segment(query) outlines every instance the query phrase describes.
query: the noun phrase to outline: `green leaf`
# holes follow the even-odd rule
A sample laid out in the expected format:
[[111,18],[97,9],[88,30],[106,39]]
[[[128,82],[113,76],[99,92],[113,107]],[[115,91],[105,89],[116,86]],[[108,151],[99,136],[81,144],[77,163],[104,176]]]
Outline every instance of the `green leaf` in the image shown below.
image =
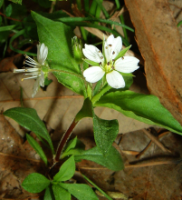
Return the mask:
[[83,152],[81,151],[84,151],[85,147],[84,143],[83,143],[78,139],[76,140],[76,144],[72,149],[71,147],[68,151],[67,149],[62,153],[61,158],[62,159],[67,156],[74,155],[79,155]]
[[22,184],[22,187],[27,191],[31,193],[38,193],[42,191],[49,186],[50,182],[51,181],[46,178],[46,177],[41,174],[37,173],[33,173],[29,175],[24,179],[24,180]]
[[97,146],[100,150],[103,155],[106,155],[110,149],[118,133],[119,129],[119,125],[117,120],[107,120],[101,119],[94,114],[93,119],[93,128],[95,141]]
[[37,25],[38,34],[40,42],[45,44],[48,48],[49,54],[48,52],[48,57],[50,68],[65,71],[65,73],[61,72],[62,73],[54,72],[54,74],[60,83],[77,93],[86,96],[86,90],[83,76],[81,75],[81,71],[78,65],[74,59],[72,54],[71,47],[71,41],[72,33],[73,33],[70,27],[60,22],[55,22],[40,15],[34,12],[32,12],[32,16],[34,19]]
[[10,0],[11,2],[16,3],[22,5],[22,0]]
[[13,119],[22,126],[27,129],[30,130],[35,133],[37,137],[42,138],[43,138],[48,142],[53,153],[54,153],[54,148],[51,139],[47,130],[43,122],[42,122],[37,114],[36,110],[31,108],[17,107],[16,108],[12,108],[4,112],[4,115],[9,117]]
[[75,163],[74,158],[72,155],[70,158],[63,163],[59,171],[54,177],[54,179],[53,177],[54,181],[66,181],[68,180],[74,175],[75,171]]
[[51,186],[48,186],[46,189],[44,196],[44,200],[55,200]]
[[41,147],[34,139],[35,138],[33,138],[28,134],[26,134],[26,137],[29,143],[35,150],[39,155],[46,165],[47,165],[47,159],[45,154]]
[[80,121],[82,118],[87,117],[92,117],[92,104],[89,98],[87,98],[86,100],[85,98],[83,105],[81,109],[77,114],[75,118],[75,122]]
[[61,186],[67,190],[74,196],[78,199],[81,200],[99,200],[97,196],[89,186],[85,184],[72,184],[60,183]]
[[4,2],[4,0],[0,0],[0,8],[1,8]]
[[178,21],[177,27],[180,27],[178,26],[182,25],[182,19],[179,23]]
[[74,148],[76,146],[77,142],[77,137],[73,138],[75,139],[70,140],[67,144],[65,148],[64,153],[68,152],[69,150]]
[[47,76],[45,79],[44,85],[46,86],[46,87],[50,85],[53,81],[50,79],[49,80]]
[[178,121],[174,119],[174,118],[171,114],[166,108],[162,106],[159,100],[156,96],[150,95],[139,94],[131,91],[124,91],[122,92],[112,92],[105,95],[101,97],[101,99],[94,105],[97,106],[108,107],[116,110],[127,116],[143,122],[148,124],[160,126],[178,134],[182,135],[182,128]]
[[8,17],[10,17],[12,13],[12,4],[10,4],[6,7],[5,11],[5,15]]
[[1,26],[0,28],[0,32],[4,31],[8,31],[12,30],[15,26],[16,25],[9,25],[7,26]]
[[[100,150],[97,146],[93,148],[85,151],[82,150],[75,152],[75,159],[82,160],[80,159],[84,159],[92,161],[97,163],[114,171],[118,171],[123,169],[124,167],[123,161],[120,154],[119,153],[112,145],[111,147],[107,154],[108,155],[103,156],[103,155],[100,151]],[[74,153],[73,151],[72,149],[72,153]],[[77,152],[77,156],[76,154]]]
[[102,4],[102,1],[100,0],[95,0],[100,8],[103,12],[106,18],[106,19],[110,17],[108,12],[107,12],[105,8]]
[[127,51],[131,48],[131,45],[127,47],[119,52],[119,54],[115,57],[115,61],[120,58],[124,56]]
[[60,183],[59,185],[57,184],[53,184],[52,187],[55,198],[55,200],[71,200],[71,194],[60,186]]
[[82,60],[92,66],[100,66],[100,64],[95,62],[88,59],[84,59]]

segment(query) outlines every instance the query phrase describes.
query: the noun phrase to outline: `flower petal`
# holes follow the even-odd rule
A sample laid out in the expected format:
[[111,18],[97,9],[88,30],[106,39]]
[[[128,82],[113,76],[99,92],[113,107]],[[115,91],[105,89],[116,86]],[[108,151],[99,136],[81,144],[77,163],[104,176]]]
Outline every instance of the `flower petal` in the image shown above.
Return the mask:
[[140,67],[138,66],[139,60],[137,58],[130,56],[125,56],[122,58],[118,58],[120,59],[116,60],[115,65],[115,70],[119,71],[120,72],[127,73],[131,73],[138,69]]
[[20,73],[25,72],[25,69],[15,69],[14,68],[13,73]]
[[37,46],[37,59],[40,64],[43,65],[47,57],[48,53],[48,47],[44,45],[46,44],[42,43],[42,45],[40,42]]
[[32,98],[35,96],[39,88],[40,77],[38,77],[35,82],[34,85],[33,89]]
[[110,35],[105,42],[104,51],[105,51],[105,55],[107,62],[110,62],[112,59],[112,45],[114,41],[114,36],[112,35]]
[[113,61],[111,60],[114,59],[121,50],[122,46],[122,42],[121,37],[117,36],[119,37],[115,38],[114,37],[113,35],[110,35],[107,39],[105,43],[105,54],[107,62]]
[[41,70],[40,80],[39,78],[39,83],[41,87],[44,87],[45,77],[44,79],[44,74]]
[[85,77],[86,81],[91,82],[89,83],[94,83],[98,81],[103,77],[105,73],[101,68],[97,66],[92,66],[94,67],[91,67],[87,69],[83,72],[83,76]]
[[94,61],[95,62],[100,63],[101,61],[101,64],[104,60],[103,55],[99,49],[93,45],[89,45],[85,44],[85,49],[84,47],[83,52],[84,56],[90,60]]
[[121,74],[118,72],[114,70],[111,72],[106,74],[106,78],[109,85],[114,88],[118,89],[119,88],[124,88],[125,86],[125,82]]
[[114,39],[112,53],[112,59],[114,59],[118,54],[121,50],[122,48],[122,40],[120,36],[118,36],[118,37]]

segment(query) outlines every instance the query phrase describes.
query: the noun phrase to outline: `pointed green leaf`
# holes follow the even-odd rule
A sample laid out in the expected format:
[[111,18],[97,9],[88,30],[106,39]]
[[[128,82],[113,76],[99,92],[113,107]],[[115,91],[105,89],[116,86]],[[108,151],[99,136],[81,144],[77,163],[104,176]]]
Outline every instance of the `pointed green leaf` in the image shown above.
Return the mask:
[[89,186],[85,184],[69,184],[61,183],[58,185],[60,185],[67,190],[74,196],[78,199],[81,200],[99,200],[97,196]]
[[4,0],[0,0],[0,8],[1,8],[4,2]]
[[13,119],[22,126],[27,129],[30,130],[36,134],[36,136],[40,138],[40,137],[45,139],[49,144],[52,151],[53,152],[54,152],[54,148],[50,137],[48,132],[43,122],[42,122],[37,114],[36,110],[31,108],[19,107],[15,107],[17,108],[12,108],[8,110],[3,113],[4,115],[9,117]]
[[77,142],[77,137],[75,137],[75,138],[69,141],[65,148],[64,153],[68,152],[68,151],[76,146]]
[[85,151],[81,150],[77,151],[77,149],[76,148],[74,153],[73,151],[75,150],[72,150],[73,155],[75,155],[75,159],[78,160],[79,160],[83,159],[92,161],[97,163],[114,171],[118,171],[124,169],[124,165],[121,156],[117,150],[112,146],[111,147],[107,154],[108,155],[103,156],[103,155],[100,151],[98,147],[97,146],[93,148]]
[[47,165],[47,158],[44,152],[41,147],[36,141],[37,140],[33,140],[35,139],[28,134],[26,134],[27,141],[29,142],[29,143],[35,150],[39,155],[46,165]]
[[50,182],[51,181],[46,178],[46,177],[41,174],[37,173],[33,173],[29,175],[24,179],[24,180],[22,184],[22,187],[27,191],[31,193],[38,193],[42,191],[49,186]]
[[84,79],[81,74],[81,71],[78,65],[74,59],[72,53],[71,42],[71,38],[73,34],[73,32],[70,27],[66,25],[61,22],[56,22],[42,16],[34,12],[31,12],[32,16],[36,23],[40,42],[45,44],[48,48],[48,56],[49,64],[52,69],[55,69],[64,71],[65,72],[57,73],[59,72],[54,72],[54,74],[57,78],[60,83],[77,93],[86,96],[86,90],[84,82]]
[[12,4],[10,4],[6,7],[5,11],[5,15],[8,17],[10,17],[12,13]]
[[92,61],[88,59],[84,59],[82,60],[92,66],[100,66],[100,64],[96,62]]
[[116,60],[124,56],[127,51],[131,48],[131,45],[127,47],[119,52],[119,54],[115,57],[115,61]]
[[54,179],[53,177],[54,181],[66,181],[68,180],[74,175],[75,171],[75,163],[74,158],[72,155],[70,158],[63,163],[59,171],[54,177]]
[[162,105],[157,97],[152,95],[139,94],[131,91],[124,91],[122,92],[112,92],[105,95],[97,102],[96,102],[95,106],[97,106],[108,107],[116,110],[127,116],[143,122],[148,124],[155,125],[165,128],[171,131],[179,134],[182,135],[182,128],[178,121],[174,118],[170,112],[164,107]]
[[57,184],[53,184],[52,187],[55,198],[55,200],[71,200],[71,194],[66,190],[59,185]]
[[0,28],[0,32],[4,31],[8,31],[12,30],[15,26],[16,25],[9,25],[7,26],[1,26]]
[[44,195],[44,200],[55,200],[51,186],[47,187]]
[[119,125],[117,120],[107,120],[101,119],[94,114],[93,119],[93,128],[95,141],[97,146],[100,150],[103,155],[107,154],[107,153],[112,145],[112,144],[117,136],[119,129]]

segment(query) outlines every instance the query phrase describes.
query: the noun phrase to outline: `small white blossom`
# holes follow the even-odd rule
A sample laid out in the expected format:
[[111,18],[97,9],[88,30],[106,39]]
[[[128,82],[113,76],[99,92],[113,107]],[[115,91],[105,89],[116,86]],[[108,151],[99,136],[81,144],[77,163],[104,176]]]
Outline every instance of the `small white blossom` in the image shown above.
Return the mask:
[[28,79],[36,79],[36,81],[33,88],[33,92],[32,97],[34,97],[38,90],[40,86],[44,87],[44,82],[45,78],[48,74],[48,72],[49,68],[47,63],[46,60],[48,53],[48,47],[43,43],[39,43],[37,46],[37,61],[26,55],[26,59],[24,64],[25,64],[30,67],[26,67],[25,69],[14,69],[13,73],[21,73],[25,72],[25,75],[30,77],[23,78],[22,81]]
[[138,69],[139,67],[138,65],[139,61],[137,58],[129,56],[124,56],[115,60],[116,56],[118,55],[122,48],[122,42],[121,37],[114,38],[114,36],[110,35],[107,39],[104,44],[104,56],[98,48],[92,45],[89,45],[85,44],[85,48],[83,49],[83,53],[85,57],[92,61],[96,62],[100,66],[92,66],[87,69],[83,72],[83,75],[88,82],[93,83],[97,82],[98,81],[103,78],[104,75],[106,75],[106,79],[108,84],[112,87],[117,89],[120,88],[124,88],[125,86],[125,82],[123,76],[118,72],[127,73],[131,73]]

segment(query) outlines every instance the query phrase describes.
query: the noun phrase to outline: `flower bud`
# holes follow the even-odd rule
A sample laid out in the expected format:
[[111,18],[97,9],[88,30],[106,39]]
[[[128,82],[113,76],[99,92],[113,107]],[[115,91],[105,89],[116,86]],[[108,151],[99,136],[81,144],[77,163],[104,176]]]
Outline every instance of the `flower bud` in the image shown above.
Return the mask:
[[72,39],[72,44],[73,54],[75,59],[78,64],[82,63],[83,54],[82,51],[83,46],[82,43],[81,39],[78,39],[77,36],[74,36]]

